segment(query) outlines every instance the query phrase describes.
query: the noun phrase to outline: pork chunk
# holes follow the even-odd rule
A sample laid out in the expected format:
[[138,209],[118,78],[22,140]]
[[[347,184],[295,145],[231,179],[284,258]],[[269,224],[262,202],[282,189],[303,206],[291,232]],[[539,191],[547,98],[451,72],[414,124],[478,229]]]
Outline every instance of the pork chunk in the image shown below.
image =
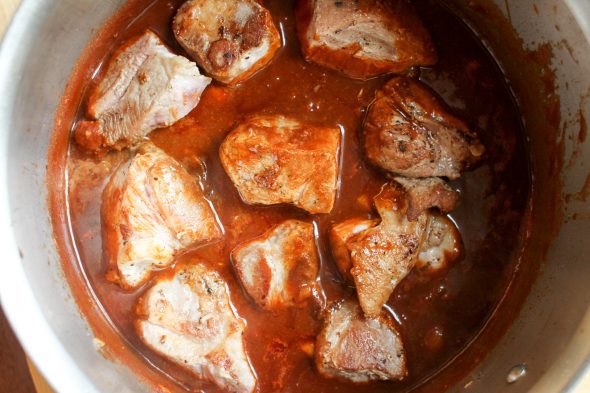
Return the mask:
[[316,289],[316,281],[319,270],[319,256],[316,248],[313,224],[296,220],[288,220],[274,227],[259,237],[237,247],[232,253],[232,260],[238,276],[245,290],[258,305],[265,309],[273,309],[298,305],[311,296]]
[[420,247],[416,266],[420,268],[424,268],[431,271],[439,270],[446,267],[460,256],[462,249],[462,242],[460,234],[457,228],[454,224],[448,217],[437,214],[429,214],[425,237],[423,242]]
[[417,265],[432,271],[441,269],[460,256],[462,244],[459,232],[451,220],[430,208],[437,207],[446,212],[454,208],[458,195],[439,179],[411,179],[396,177],[392,183],[385,185],[380,193],[373,200],[382,221],[353,218],[337,224],[330,229],[329,237],[333,256],[343,277],[350,282],[354,281],[361,306],[367,315],[376,317],[399,282]]
[[282,116],[258,116],[249,119],[242,123],[227,136],[220,149],[220,158],[225,170],[235,185],[243,201],[247,203],[269,205],[285,203],[291,203],[311,213],[328,213],[332,210],[336,196],[339,165],[338,157],[341,135],[340,130],[336,127],[331,128],[308,125]]
[[406,77],[395,77],[377,92],[375,102],[370,106],[364,125],[364,141],[367,157],[375,165],[389,172],[409,177],[432,177],[443,176],[452,179],[458,178],[461,172],[476,164],[482,157],[484,149],[476,134],[470,130],[464,122],[451,114],[440,99],[433,91],[420,82]]
[[191,0],[184,3],[177,12],[173,24],[173,30],[177,40],[190,56],[204,69],[206,73],[222,83],[234,84],[247,78],[255,73],[269,62],[281,45],[281,39],[270,14],[257,0],[237,0],[233,1],[215,0]]
[[394,180],[404,188],[406,192],[408,200],[408,219],[414,220],[424,211],[432,207],[437,207],[443,213],[447,213],[455,209],[459,196],[457,192],[449,187],[441,178],[415,178],[395,177]]
[[157,281],[142,297],[137,306],[138,319],[136,325],[139,336],[146,345],[163,356],[192,372],[202,379],[213,382],[224,390],[234,392],[253,392],[256,385],[256,379],[244,347],[243,338],[245,323],[237,316],[232,308],[226,284],[216,272],[210,270],[201,264],[180,268],[173,276],[163,275]]
[[299,0],[296,10],[298,32],[304,56],[308,60],[341,72],[353,78],[366,79],[388,73],[400,73],[413,66],[426,66],[435,64],[437,60],[436,52],[430,36],[406,0],[383,1],[379,0]]
[[361,309],[356,301],[348,300],[339,302],[331,306],[328,310],[323,329],[317,338],[315,358],[318,370],[324,377],[334,377],[355,382],[367,382],[377,380],[401,380],[407,376],[406,360],[403,343],[400,336],[395,327],[392,316],[381,311],[374,319],[365,317]]
[[108,64],[106,71],[90,94],[87,105],[87,116],[93,120],[80,122],[75,128],[75,138],[78,144],[89,150],[107,149],[111,148],[120,149],[139,143],[148,133],[155,129],[169,126],[185,116],[196,107],[204,90],[209,84],[211,79],[200,74],[196,64],[181,56],[174,55],[153,32],[148,31],[142,35],[126,43],[113,54]]
[[376,317],[380,314],[382,307],[387,301],[397,285],[412,269],[416,262],[418,251],[423,239],[427,223],[427,212],[422,213],[414,221],[407,218],[408,204],[405,192],[399,184],[393,182],[384,186],[380,193],[374,199],[374,204],[381,218],[379,225],[368,229],[356,235],[346,243],[350,252],[350,256],[353,266],[350,272],[354,280],[361,307],[367,316]]
[[149,142],[139,146],[135,155],[115,171],[103,192],[102,213],[104,247],[110,267],[108,278],[128,289],[134,288],[144,283],[154,270],[160,269],[171,264],[176,253],[189,245],[203,243],[219,238],[222,233],[211,204],[206,199],[198,182],[190,176],[188,172],[173,159]]
[[332,254],[342,277],[349,283],[355,282],[350,272],[353,267],[349,249],[347,243],[352,240],[356,235],[376,226],[379,222],[379,220],[373,219],[352,218],[340,223],[335,224],[329,231],[329,238]]

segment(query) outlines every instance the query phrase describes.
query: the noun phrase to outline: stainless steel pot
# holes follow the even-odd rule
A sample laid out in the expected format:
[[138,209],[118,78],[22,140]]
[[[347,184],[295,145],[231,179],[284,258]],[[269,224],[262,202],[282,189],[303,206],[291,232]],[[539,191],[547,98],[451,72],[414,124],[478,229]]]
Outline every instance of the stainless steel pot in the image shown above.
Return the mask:
[[[586,239],[590,231],[590,146],[585,138],[584,120],[590,112],[590,0],[520,0],[492,1],[450,1],[483,36],[484,40],[504,68],[521,103],[529,135],[534,172],[534,221],[540,224],[531,228],[530,255],[540,255],[538,248],[548,247],[541,263],[540,273],[517,318],[503,338],[468,377],[450,390],[455,391],[490,392],[526,392],[590,391],[590,383],[583,378],[590,373],[590,241]],[[47,203],[47,160],[55,110],[76,60],[95,31],[120,5],[124,0],[24,0],[6,35],[0,53],[0,145],[3,153],[0,162],[0,203],[1,215],[0,232],[4,247],[0,275],[0,298],[2,306],[27,353],[58,392],[145,391],[147,387],[126,367],[99,354],[101,345],[78,310],[64,277],[54,241]],[[510,58],[504,53],[507,45],[495,31],[497,20],[489,16],[498,10],[508,19],[520,40],[523,58]],[[553,97],[540,97],[544,92],[523,83],[531,76],[556,88]],[[549,102],[550,98],[559,103],[551,120],[545,109],[530,102]],[[559,217],[559,225],[551,228],[543,223],[545,217]],[[539,56],[544,53],[549,64],[540,64]],[[560,196],[557,201],[549,197],[553,192]],[[550,245],[543,239],[553,238]]]

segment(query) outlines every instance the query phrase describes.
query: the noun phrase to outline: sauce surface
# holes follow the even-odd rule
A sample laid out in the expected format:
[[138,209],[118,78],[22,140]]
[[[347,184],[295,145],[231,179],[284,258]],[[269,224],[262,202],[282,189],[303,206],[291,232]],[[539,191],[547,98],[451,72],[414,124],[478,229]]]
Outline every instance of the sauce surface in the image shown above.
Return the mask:
[[[360,386],[319,377],[312,360],[300,348],[302,343],[313,339],[321,327],[321,316],[317,304],[275,312],[262,311],[246,296],[236,279],[228,256],[235,246],[258,235],[285,219],[294,218],[315,223],[321,260],[320,280],[327,303],[355,294],[353,288],[345,286],[332,259],[326,234],[332,224],[353,217],[378,217],[372,208],[372,198],[387,180],[386,175],[365,162],[359,139],[363,116],[377,89],[387,81],[387,77],[360,82],[303,60],[295,32],[292,1],[273,0],[265,2],[282,34],[284,44],[269,66],[235,88],[228,88],[214,82],[204,93],[198,106],[191,114],[170,127],[152,132],[148,138],[199,177],[223,224],[225,235],[222,241],[199,248],[190,248],[177,257],[176,264],[203,261],[218,271],[228,283],[233,303],[239,315],[247,321],[245,344],[262,392],[311,390],[327,392],[378,391],[406,391],[427,379],[455,358],[481,331],[505,292],[517,268],[525,216],[530,190],[530,175],[522,122],[515,102],[496,63],[473,32],[458,17],[434,0],[414,1],[417,11],[435,41],[440,60],[436,66],[419,70],[419,78],[440,94],[455,113],[464,119],[479,135],[487,149],[487,159],[477,168],[450,184],[461,193],[460,205],[449,215],[461,231],[465,254],[445,271],[434,274],[416,269],[397,287],[387,305],[398,323],[407,354],[409,377],[402,382],[377,383]],[[245,117],[253,114],[280,114],[320,125],[339,126],[343,132],[340,184],[336,205],[330,214],[312,215],[290,206],[259,207],[244,204],[219,162],[219,146],[229,131]],[[132,347],[163,373],[178,384],[179,389],[217,391],[213,385],[202,382],[144,346],[134,330],[135,303],[150,283],[133,292],[126,292],[104,278],[107,266],[102,257],[100,210],[102,190],[116,166],[130,156],[128,151],[110,153],[100,158],[84,152],[71,141],[67,165],[69,217],[79,259],[94,294],[113,325]],[[137,9],[137,16],[130,25],[119,25],[110,50],[147,29],[152,29],[177,53],[184,54],[171,33],[170,21],[183,0],[163,1],[157,0]],[[101,74],[101,67],[109,53],[97,53],[95,79],[87,81],[89,88]],[[78,114],[71,124],[83,118],[86,97],[82,94]]]

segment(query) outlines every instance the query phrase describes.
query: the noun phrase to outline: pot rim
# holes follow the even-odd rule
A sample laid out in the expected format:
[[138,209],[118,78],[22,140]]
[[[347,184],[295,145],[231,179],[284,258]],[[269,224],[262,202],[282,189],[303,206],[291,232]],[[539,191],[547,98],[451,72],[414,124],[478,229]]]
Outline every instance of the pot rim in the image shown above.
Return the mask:
[[[0,236],[3,240],[3,271],[0,275],[0,304],[15,334],[27,355],[54,389],[59,392],[95,392],[93,385],[72,359],[49,324],[36,300],[23,268],[19,249],[16,242],[11,218],[12,214],[7,190],[8,180],[8,162],[3,158],[0,162],[0,184],[4,185],[4,190],[0,194]],[[8,97],[0,101],[0,141],[3,157],[8,157],[9,139],[10,132],[9,127],[15,97],[13,88],[18,77],[12,67],[12,58],[17,51],[19,44],[27,33],[28,25],[34,18],[40,6],[39,1],[23,0],[16,11],[12,20],[6,31],[0,47],[0,86],[4,86],[1,91],[9,93]]]
[[[10,203],[7,190],[8,178],[8,162],[3,158],[0,162],[0,183],[5,186],[0,195],[0,236],[4,244],[3,255],[4,259],[2,275],[0,273],[0,304],[14,332],[27,355],[54,389],[59,392],[98,392],[87,376],[81,370],[62,344],[45,317],[33,293],[21,262],[22,257],[15,238],[12,225]],[[30,21],[34,20],[42,3],[37,0],[22,0],[0,44],[0,91],[8,93],[6,98],[0,101],[0,141],[3,157],[8,157],[10,126],[10,119],[15,101],[14,87],[20,74],[15,73],[12,66],[12,59],[19,48],[19,44],[27,34]],[[590,2],[577,0],[564,0],[590,44]],[[590,376],[590,356],[577,366],[563,392],[582,391]],[[549,369],[558,368],[559,358]],[[538,382],[533,389],[540,387]],[[575,336],[581,334],[579,329]]]

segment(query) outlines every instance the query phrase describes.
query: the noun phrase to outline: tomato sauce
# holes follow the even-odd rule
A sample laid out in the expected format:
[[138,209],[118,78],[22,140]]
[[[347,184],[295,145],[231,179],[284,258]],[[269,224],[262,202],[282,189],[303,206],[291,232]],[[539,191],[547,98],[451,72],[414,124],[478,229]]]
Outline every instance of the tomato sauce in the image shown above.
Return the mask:
[[[245,343],[261,392],[314,390],[323,392],[406,391],[422,383],[455,359],[485,327],[515,274],[524,240],[531,179],[523,122],[504,75],[474,32],[449,10],[434,0],[413,1],[419,14],[435,42],[440,60],[435,67],[412,71],[438,92],[455,112],[477,132],[488,150],[483,164],[450,184],[461,193],[460,204],[450,215],[462,234],[464,249],[462,257],[443,272],[430,273],[416,269],[396,288],[387,305],[398,323],[407,354],[409,377],[401,382],[382,382],[360,386],[323,378],[316,372],[312,359],[302,349],[302,345],[314,339],[322,324],[319,304],[273,312],[264,311],[250,301],[235,278],[229,255],[235,246],[258,235],[286,219],[294,218],[316,223],[317,243],[321,257],[320,283],[327,303],[354,295],[354,289],[344,285],[331,256],[326,234],[332,224],[353,217],[378,218],[372,207],[372,198],[387,180],[387,175],[365,162],[359,138],[363,117],[376,92],[389,78],[378,78],[364,82],[352,80],[331,70],[305,62],[299,51],[291,0],[270,0],[263,2],[271,12],[283,38],[283,46],[269,66],[234,88],[214,83],[206,89],[196,110],[172,126],[152,132],[148,138],[199,177],[224,226],[224,239],[213,244],[185,250],[176,259],[176,263],[203,262],[217,270],[227,282],[236,311],[247,323]],[[218,149],[226,134],[245,117],[254,114],[280,114],[320,125],[341,127],[343,134],[340,183],[336,205],[330,214],[312,215],[291,206],[252,206],[244,204],[219,162]],[[128,151],[108,153],[100,158],[79,148],[71,138],[67,161],[67,213],[78,259],[91,290],[103,312],[126,343],[146,359],[146,367],[153,367],[179,389],[217,391],[217,387],[199,380],[144,346],[134,330],[135,303],[150,283],[131,293],[106,280],[107,264],[102,255],[100,209],[102,190],[116,166],[131,155]],[[101,76],[101,66],[115,47],[150,28],[178,53],[183,54],[170,29],[172,17],[183,0],[156,0],[137,7],[137,17],[129,24],[117,26],[109,50],[96,52],[95,71],[84,92]],[[78,115],[71,119],[72,128],[84,117],[86,93],[73,98],[79,105]]]

